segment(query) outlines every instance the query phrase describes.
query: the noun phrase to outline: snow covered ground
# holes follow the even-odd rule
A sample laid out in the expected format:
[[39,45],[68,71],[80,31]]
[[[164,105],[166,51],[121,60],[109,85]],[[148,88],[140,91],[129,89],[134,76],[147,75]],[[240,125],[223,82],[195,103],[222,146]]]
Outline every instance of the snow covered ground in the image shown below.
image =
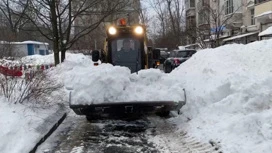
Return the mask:
[[[198,139],[204,142],[214,141],[219,142],[224,153],[239,153],[243,152],[252,153],[262,153],[272,152],[272,61],[272,39],[252,43],[247,45],[241,45],[237,44],[227,45],[214,49],[207,49],[199,51],[191,58],[169,74],[165,74],[157,70],[152,69],[140,71],[139,74],[131,74],[128,68],[103,64],[99,66],[94,66],[90,58],[81,54],[68,54],[66,61],[54,68],[49,72],[52,77],[56,79],[65,86],[67,93],[72,90],[73,96],[73,102],[85,104],[97,102],[118,101],[149,100],[183,100],[183,87],[187,92],[187,103],[182,109],[183,114],[170,120],[178,125],[179,131],[185,131],[189,135]],[[43,61],[38,57],[31,57],[33,61],[52,62],[52,55],[47,56],[43,56]]]
[[42,137],[46,134],[59,119],[63,115],[64,111],[56,106],[47,107],[41,108],[34,108],[29,105],[14,104],[6,101],[4,98],[0,98],[0,147],[1,153],[17,153],[28,152],[33,149],[37,142],[39,142]]
[[[66,109],[63,105],[59,105],[60,101],[64,98],[68,99],[67,95],[64,95],[64,97],[61,97],[63,91],[57,91],[53,93],[54,97],[44,97],[43,100],[49,100],[44,102],[43,104],[37,103],[32,103],[26,100],[23,104],[18,103],[14,105],[15,101],[27,90],[21,89],[26,87],[19,83],[23,82],[22,78],[18,78],[16,81],[14,80],[10,82],[9,91],[16,84],[13,95],[10,101],[4,98],[2,91],[2,82],[1,82],[0,95],[0,153],[19,153],[28,152],[32,150],[35,146],[52,127],[65,113]],[[16,61],[2,60],[3,64],[18,64],[22,62]],[[0,74],[0,81],[6,82],[6,80],[2,78],[2,74]],[[26,64],[37,64],[38,62],[35,63],[30,60]],[[50,63],[50,56],[48,56],[46,61]],[[36,56],[37,61],[42,56]],[[8,86],[5,86],[5,89],[8,89]]]

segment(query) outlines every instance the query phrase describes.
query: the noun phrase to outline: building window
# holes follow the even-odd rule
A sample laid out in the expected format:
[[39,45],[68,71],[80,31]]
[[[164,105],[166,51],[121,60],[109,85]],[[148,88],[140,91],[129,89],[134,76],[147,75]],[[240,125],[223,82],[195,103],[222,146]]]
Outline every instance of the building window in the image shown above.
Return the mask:
[[225,15],[227,15],[233,13],[233,0],[226,0],[225,3]]
[[193,7],[195,7],[195,0],[190,0],[190,5],[191,9]]
[[186,2],[186,7],[189,8],[194,8],[195,6],[195,0],[186,0],[185,4]]
[[250,10],[251,14],[251,25],[255,25],[255,21],[254,14],[254,12],[255,14],[254,9],[252,9]]
[[209,20],[209,13],[205,10],[198,13],[199,18],[198,19],[200,25],[203,24],[208,24]]

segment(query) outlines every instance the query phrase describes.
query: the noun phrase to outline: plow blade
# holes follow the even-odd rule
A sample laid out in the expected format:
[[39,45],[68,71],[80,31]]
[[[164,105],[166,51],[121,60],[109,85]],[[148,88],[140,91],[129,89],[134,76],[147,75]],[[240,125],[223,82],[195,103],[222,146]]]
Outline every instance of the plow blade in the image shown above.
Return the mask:
[[88,120],[97,119],[115,119],[137,117],[153,115],[155,114],[164,117],[169,116],[170,111],[175,111],[179,114],[180,109],[186,104],[186,93],[184,89],[184,94],[185,100],[183,101],[139,101],[117,102],[109,102],[94,104],[84,105],[76,104],[72,104],[71,101],[71,91],[69,99],[70,107],[77,115],[84,115],[86,116]]
[[176,102],[168,101],[136,101],[134,102],[120,102],[104,103],[100,104],[84,105],[70,105],[70,108],[78,115],[85,115],[88,117],[86,118],[95,119],[100,119],[104,118],[109,119],[115,119],[113,118],[119,119],[123,117],[129,118],[130,117],[135,117],[146,116],[155,114],[161,116],[168,116],[170,112],[171,111],[175,111],[179,112],[180,108],[187,102],[183,101]]

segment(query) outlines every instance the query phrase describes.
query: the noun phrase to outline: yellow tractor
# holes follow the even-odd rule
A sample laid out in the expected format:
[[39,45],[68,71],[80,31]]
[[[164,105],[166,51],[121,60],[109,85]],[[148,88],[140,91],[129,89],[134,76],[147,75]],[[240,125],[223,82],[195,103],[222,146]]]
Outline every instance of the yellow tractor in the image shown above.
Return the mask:
[[[116,25],[109,26],[107,29],[107,36],[104,47],[105,46],[104,50],[100,51],[92,51],[92,59],[95,65],[99,65],[98,64],[99,59],[102,63],[109,63],[113,65],[124,66],[129,68],[132,74],[140,70],[148,68],[153,68],[160,64],[159,61],[159,56],[160,50],[152,49],[151,47],[147,47],[146,42],[146,32],[145,27],[141,25],[127,26],[125,20],[120,20],[120,25],[116,26]],[[136,101],[122,102],[110,102],[98,104],[84,105],[71,105],[70,101],[70,108],[72,108],[76,114],[81,115],[86,115],[88,120],[97,119],[97,118],[102,119],[102,117],[114,119],[119,119],[123,117],[127,118],[133,116],[138,117],[142,115],[157,114],[161,116],[167,116],[169,112],[175,110],[179,111],[180,108],[184,105],[186,100],[177,102],[171,101]]]
[[160,52],[151,48],[153,47],[147,47],[146,40],[146,32],[145,27],[141,25],[127,26],[125,20],[121,18],[119,26],[112,25],[107,28],[107,37],[105,43],[104,48],[99,55],[99,51],[93,51],[92,58],[95,64],[100,60],[105,63],[110,63],[113,65],[125,66],[129,68],[132,73],[137,72],[142,69],[149,68],[156,68],[160,64],[159,61]]

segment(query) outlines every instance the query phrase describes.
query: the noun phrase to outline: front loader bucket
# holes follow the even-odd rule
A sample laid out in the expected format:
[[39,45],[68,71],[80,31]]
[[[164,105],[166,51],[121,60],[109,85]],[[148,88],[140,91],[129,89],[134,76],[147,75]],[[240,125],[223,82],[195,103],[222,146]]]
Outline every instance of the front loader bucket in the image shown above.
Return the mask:
[[162,116],[168,116],[170,111],[177,111],[179,115],[179,111],[186,103],[186,96],[185,91],[184,89],[185,100],[183,101],[140,101],[118,102],[109,102],[96,104],[84,105],[75,105],[71,104],[71,92],[70,95],[70,108],[78,115],[85,115],[90,118],[99,118],[114,119],[118,119],[123,116],[123,117],[138,116],[146,116],[150,115],[155,114]]

